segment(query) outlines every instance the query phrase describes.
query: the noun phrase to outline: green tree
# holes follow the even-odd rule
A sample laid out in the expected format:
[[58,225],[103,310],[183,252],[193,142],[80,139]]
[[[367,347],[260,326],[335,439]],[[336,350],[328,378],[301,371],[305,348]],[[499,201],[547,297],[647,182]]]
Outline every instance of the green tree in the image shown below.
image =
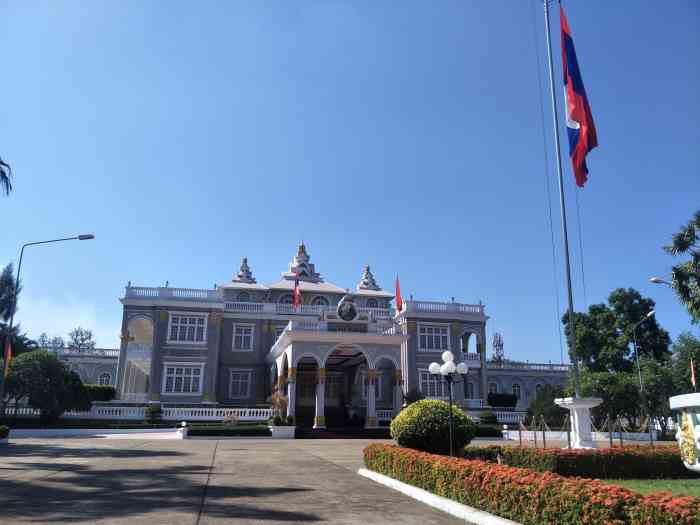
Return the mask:
[[[638,291],[632,288],[620,288],[613,291],[608,298],[608,304],[599,304],[591,305],[587,313],[574,313],[576,327],[575,333],[577,356],[584,367],[593,372],[628,372],[634,369],[633,327],[642,320],[635,332],[640,356],[649,356],[657,360],[667,360],[670,356],[669,347],[671,341],[667,331],[661,328],[654,317],[644,318],[655,306],[653,299],[642,297]],[[568,339],[570,332],[567,314],[562,319]]]
[[674,256],[689,255],[691,259],[673,267],[671,272],[672,280],[672,285],[679,299],[687,308],[693,323],[700,323],[700,246],[699,242],[700,230],[700,210],[698,210],[690,221],[672,236],[672,244],[664,246],[664,250]]
[[4,161],[0,157],[0,190],[8,196],[12,190],[12,171],[10,165]]
[[543,416],[548,426],[559,428],[563,426],[568,410],[559,406],[554,403],[555,398],[566,397],[564,388],[558,385],[544,385],[537,393],[534,399],[531,401],[527,411],[527,419],[532,421],[533,416],[538,423]]
[[678,336],[672,348],[673,355],[672,360],[672,371],[674,386],[674,395],[683,394],[693,392],[693,387],[691,382],[690,361],[692,359],[695,367],[696,377],[700,382],[700,340],[687,331]]
[[[16,309],[15,287],[16,285],[14,273],[13,264],[11,263],[5,266],[0,274],[0,320],[1,320],[7,323],[12,315],[12,311]],[[21,290],[21,282],[19,287],[17,287],[16,294],[18,296]]]
[[37,351],[20,355],[15,359],[7,380],[6,396],[21,401],[26,400],[29,405],[40,410],[40,416],[43,421],[54,421],[60,417],[64,411],[73,409],[82,410],[89,409],[90,405],[89,397],[78,375],[68,369],[55,355],[44,350]]
[[69,333],[69,337],[68,348],[79,351],[94,349],[96,345],[94,340],[92,331],[78,326]]
[[645,413],[650,415],[659,422],[662,432],[668,433],[668,418],[672,416],[670,408],[669,399],[674,393],[674,380],[672,368],[668,366],[668,362],[658,361],[648,357],[641,359],[641,369],[644,388]]
[[600,397],[604,402],[591,410],[596,426],[600,427],[606,418],[613,418],[622,417],[637,427],[641,421],[641,410],[642,406],[637,375],[633,373],[621,372],[616,373],[604,372],[592,372],[585,369],[581,375],[580,388],[583,396]]

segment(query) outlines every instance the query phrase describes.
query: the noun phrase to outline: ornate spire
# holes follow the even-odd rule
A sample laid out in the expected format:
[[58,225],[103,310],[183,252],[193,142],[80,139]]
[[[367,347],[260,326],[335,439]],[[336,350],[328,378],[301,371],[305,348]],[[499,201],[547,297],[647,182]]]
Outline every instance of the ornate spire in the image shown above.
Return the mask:
[[241,261],[240,269],[237,275],[233,280],[233,282],[248,283],[256,283],[256,279],[253,277],[252,273],[248,264],[247,257],[243,257]]
[[288,272],[282,274],[283,278],[290,280],[295,279],[297,275],[300,280],[315,282],[322,282],[320,274],[315,271],[314,264],[310,263],[310,257],[302,240],[298,247],[297,252],[289,266]]
[[372,273],[369,265],[365,265],[363,269],[363,273],[360,281],[357,286],[357,290],[372,290],[377,291],[382,289],[378,286]]

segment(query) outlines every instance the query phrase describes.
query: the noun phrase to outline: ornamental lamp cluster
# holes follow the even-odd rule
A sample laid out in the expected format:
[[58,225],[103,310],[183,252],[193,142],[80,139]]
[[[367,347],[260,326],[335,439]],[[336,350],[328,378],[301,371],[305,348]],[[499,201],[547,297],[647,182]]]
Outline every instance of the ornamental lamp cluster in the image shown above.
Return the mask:
[[436,362],[430,364],[428,369],[431,374],[436,375],[440,375],[445,377],[449,377],[456,373],[460,375],[466,375],[468,371],[468,368],[465,362],[461,362],[455,365],[454,356],[451,351],[444,351],[441,357],[443,362],[442,365]]

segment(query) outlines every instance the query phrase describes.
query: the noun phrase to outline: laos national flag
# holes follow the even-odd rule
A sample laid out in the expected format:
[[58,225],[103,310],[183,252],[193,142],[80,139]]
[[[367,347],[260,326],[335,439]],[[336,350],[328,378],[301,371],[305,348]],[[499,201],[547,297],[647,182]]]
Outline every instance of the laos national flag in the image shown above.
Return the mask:
[[577,186],[583,187],[588,177],[588,170],[586,164],[586,154],[598,145],[596,131],[578,63],[571,33],[563,8],[560,6],[561,37],[563,61],[563,65],[567,127],[571,157]]

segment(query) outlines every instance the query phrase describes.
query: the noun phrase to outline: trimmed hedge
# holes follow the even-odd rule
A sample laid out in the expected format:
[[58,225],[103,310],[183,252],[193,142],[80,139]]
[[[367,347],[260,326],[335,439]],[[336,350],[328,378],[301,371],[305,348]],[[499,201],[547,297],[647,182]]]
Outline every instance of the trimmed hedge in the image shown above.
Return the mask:
[[489,393],[487,396],[487,401],[488,405],[492,407],[507,408],[512,408],[516,406],[518,399],[516,395],[507,393]]
[[436,494],[526,525],[553,523],[560,525],[600,524],[615,525],[700,525],[700,499],[692,497],[675,497],[666,492],[644,496],[618,486],[606,484],[600,481],[577,478],[566,478],[550,472],[541,472],[480,461],[450,458],[384,444],[373,444],[364,449],[365,466],[369,469]]
[[93,402],[108,402],[116,398],[116,390],[114,386],[108,385],[86,384],[84,386],[87,392],[88,398]]
[[495,438],[503,438],[502,427],[495,425],[491,425],[479,424],[476,428],[475,437],[484,438],[488,438],[492,437]]
[[[424,399],[413,403],[404,409],[391,421],[390,428],[391,436],[399,445],[429,452],[447,454],[450,450],[449,430],[450,410],[450,405],[444,401],[431,399]],[[471,441],[475,434],[476,424],[458,407],[452,406],[453,426],[453,440],[456,452],[461,449]]]
[[464,447],[463,458],[496,462],[499,454],[503,463],[510,466],[527,468],[540,472],[551,472],[568,477],[577,476],[598,479],[624,479],[691,478],[697,476],[683,466],[677,446],[631,446],[622,448],[583,450],[553,449],[539,449],[533,448],[495,445],[487,447]]
[[4,425],[0,425],[0,439],[4,439],[8,437],[9,436],[10,428]]
[[496,415],[493,411],[487,410],[478,414],[480,424],[489,425],[498,425],[498,420]]

